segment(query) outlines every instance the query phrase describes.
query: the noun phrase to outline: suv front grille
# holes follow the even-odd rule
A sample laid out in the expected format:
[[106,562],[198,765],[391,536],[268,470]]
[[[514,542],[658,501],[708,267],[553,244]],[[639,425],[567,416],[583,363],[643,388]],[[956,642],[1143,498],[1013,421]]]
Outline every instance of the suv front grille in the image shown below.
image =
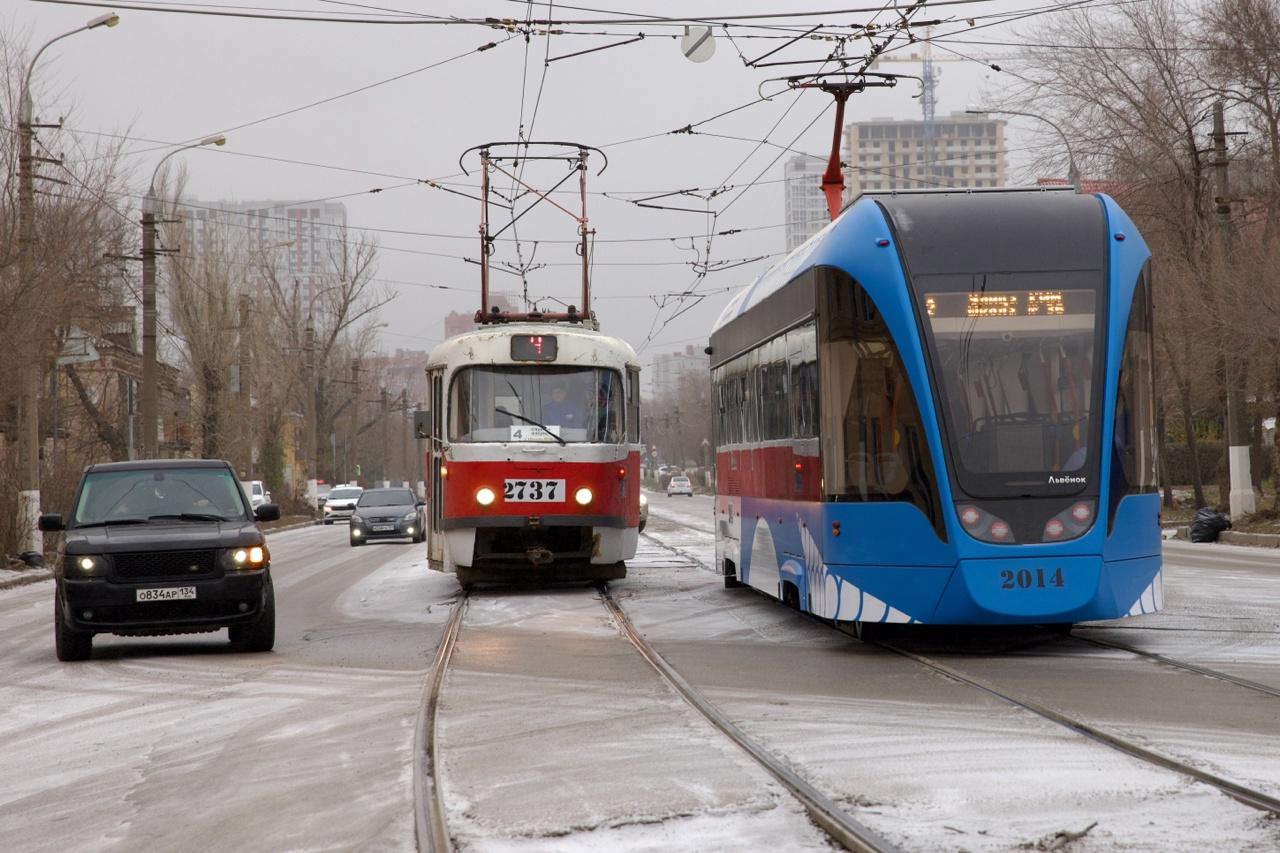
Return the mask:
[[199,550],[195,551],[163,551],[124,553],[112,555],[113,573],[117,578],[129,580],[178,579],[209,577],[217,573],[216,550]]

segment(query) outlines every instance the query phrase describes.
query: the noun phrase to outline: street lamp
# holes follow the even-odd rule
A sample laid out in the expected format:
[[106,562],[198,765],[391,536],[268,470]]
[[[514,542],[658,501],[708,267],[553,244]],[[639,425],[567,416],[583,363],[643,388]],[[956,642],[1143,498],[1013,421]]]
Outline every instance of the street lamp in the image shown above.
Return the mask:
[[[19,472],[19,553],[28,565],[40,565],[43,561],[43,537],[37,526],[40,504],[40,486],[38,400],[41,384],[38,359],[34,357],[31,362],[23,366],[20,382],[18,440]],[[48,40],[35,53],[25,71],[19,96],[19,228],[18,279],[22,287],[27,287],[32,279],[35,234],[34,221],[34,185],[32,145],[34,131],[30,85],[35,66],[45,50],[57,41],[80,32],[102,27],[114,27],[119,21],[118,15],[110,13],[93,18],[85,24]]]
[[964,112],[968,114],[982,115],[991,113],[1026,117],[1036,119],[1049,125],[1057,132],[1062,139],[1067,152],[1069,164],[1068,179],[1077,193],[1082,193],[1082,182],[1071,147],[1069,138],[1058,124],[1046,117],[1038,114],[1004,109],[968,109]]
[[153,171],[143,205],[142,220],[142,239],[143,289],[142,298],[143,320],[142,376],[140,400],[140,413],[142,421],[143,458],[155,458],[158,454],[158,370],[156,336],[156,292],[155,269],[156,208],[155,181],[162,165],[171,157],[185,150],[210,145],[225,145],[226,136],[216,135],[174,149],[161,158]]

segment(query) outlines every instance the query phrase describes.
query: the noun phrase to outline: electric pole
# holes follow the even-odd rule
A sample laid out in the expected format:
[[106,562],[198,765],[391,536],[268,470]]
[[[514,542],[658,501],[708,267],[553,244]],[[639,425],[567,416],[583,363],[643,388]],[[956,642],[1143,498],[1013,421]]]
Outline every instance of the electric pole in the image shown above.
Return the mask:
[[359,374],[361,370],[359,359],[352,359],[351,364],[351,405],[349,415],[347,443],[346,451],[344,455],[344,482],[351,482],[352,478],[348,475],[353,465],[353,455],[356,454],[358,430],[358,411],[360,407],[360,399]]
[[141,223],[142,227],[142,382],[140,398],[140,412],[142,423],[142,458],[153,459],[158,456],[158,363],[156,347],[156,311],[155,248],[156,228],[154,195],[149,194],[144,199]]
[[[1229,511],[1233,520],[1256,511],[1251,473],[1250,444],[1244,388],[1244,365],[1237,355],[1229,352],[1225,354],[1228,459],[1230,480]],[[1221,231],[1221,254],[1220,277],[1225,280],[1230,277],[1234,232],[1231,216],[1231,203],[1223,101],[1213,103],[1213,133],[1214,167],[1216,183],[1216,215]]]
[[[37,525],[40,508],[40,481],[38,396],[39,386],[39,355],[33,352],[20,371],[20,392],[18,414],[19,553],[29,565],[43,565],[43,537]],[[32,123],[30,93],[24,84],[20,129],[19,184],[18,287],[24,289],[28,288],[32,279],[34,263],[34,181],[32,167],[32,142],[34,130]]]
[[308,421],[307,434],[307,498],[313,505],[317,495],[317,476],[318,462],[317,458],[318,406],[316,386],[317,382],[315,359],[315,347],[313,319],[309,311],[304,332],[307,414]]
[[385,488],[390,485],[388,470],[389,461],[388,440],[388,391],[383,385],[380,389],[380,397],[379,401],[380,407],[381,435],[381,466],[382,484]]
[[248,473],[248,479],[254,479],[254,432],[250,377],[251,371],[252,313],[251,297],[246,293],[239,296],[239,394],[241,406],[244,437],[245,469]]

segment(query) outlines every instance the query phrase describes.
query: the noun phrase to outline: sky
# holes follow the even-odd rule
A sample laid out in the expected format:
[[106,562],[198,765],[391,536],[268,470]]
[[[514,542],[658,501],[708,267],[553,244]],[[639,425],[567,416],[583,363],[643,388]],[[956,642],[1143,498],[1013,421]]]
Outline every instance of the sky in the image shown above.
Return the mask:
[[[49,48],[32,77],[37,116],[64,116],[73,139],[86,145],[126,134],[125,159],[135,197],[120,201],[133,218],[152,170],[171,145],[225,132],[227,145],[187,151],[173,158],[186,168],[189,194],[198,199],[341,200],[351,227],[367,230],[381,244],[377,278],[396,298],[382,311],[384,349],[428,349],[442,338],[442,318],[479,304],[479,256],[476,154],[458,163],[465,149],[487,142],[528,139],[581,142],[602,149],[609,162],[592,153],[588,216],[595,231],[593,305],[604,329],[633,343],[647,366],[655,353],[702,346],[727,299],[783,256],[783,145],[826,157],[834,122],[829,96],[815,91],[795,93],[768,79],[795,72],[792,68],[747,68],[743,61],[778,46],[778,39],[715,37],[715,55],[699,64],[681,55],[678,28],[642,27],[578,27],[584,34],[524,37],[496,27],[278,21],[167,13],[120,8],[120,25],[77,34]],[[557,307],[550,297],[579,304],[580,280],[573,218],[544,204],[519,220],[495,253],[494,265],[529,263],[528,291],[548,311]],[[386,16],[391,12],[524,19],[530,4],[512,1],[402,0],[387,6],[328,0],[201,0],[201,7],[221,11],[301,10],[319,16]],[[806,21],[844,24],[893,18],[847,11],[877,4],[821,0],[800,4],[739,0],[608,4],[617,13],[725,15],[799,10],[835,11]],[[6,38],[35,45],[107,11],[103,7],[0,0],[0,27]],[[941,62],[938,116],[987,102],[1013,81],[977,61]],[[914,82],[854,97],[845,120],[920,117]],[[921,13],[964,28],[964,18],[1044,8],[1051,0],[973,0]],[[1031,180],[1025,148],[1035,122],[1013,118],[1007,135],[1014,182]],[[525,166],[524,180],[544,190],[566,175],[565,165],[549,160]],[[682,190],[697,192],[662,202],[693,211],[641,209],[630,200]],[[1012,42],[1025,22],[988,27],[963,38]],[[823,58],[834,45],[810,40],[786,48],[786,57]],[[989,55],[1008,68],[1010,46],[952,45],[968,55]],[[541,3],[533,7],[534,18],[600,16]],[[679,135],[669,132],[759,99],[761,91],[772,97]],[[492,288],[520,293],[520,276],[497,270]],[[642,31],[645,39],[565,59],[556,58],[633,38]],[[718,268],[699,281],[692,264],[708,259]],[[881,70],[917,74],[919,64],[899,61]],[[510,178],[495,176],[495,188],[509,192]],[[556,194],[572,210],[576,194]],[[695,286],[701,300],[677,297]],[[158,0],[136,0],[123,5],[156,6]],[[83,156],[70,141],[64,157]],[[739,232],[707,239],[708,230]],[[511,214],[493,209],[496,224]]]

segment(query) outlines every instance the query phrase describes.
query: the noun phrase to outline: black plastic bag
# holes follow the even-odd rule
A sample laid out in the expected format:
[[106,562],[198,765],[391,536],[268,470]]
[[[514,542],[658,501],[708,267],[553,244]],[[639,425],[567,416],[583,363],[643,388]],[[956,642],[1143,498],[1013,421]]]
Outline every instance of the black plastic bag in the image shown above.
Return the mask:
[[1231,527],[1231,522],[1227,516],[1209,507],[1203,507],[1197,511],[1190,527],[1190,541],[1195,542],[1216,542],[1221,532]]

